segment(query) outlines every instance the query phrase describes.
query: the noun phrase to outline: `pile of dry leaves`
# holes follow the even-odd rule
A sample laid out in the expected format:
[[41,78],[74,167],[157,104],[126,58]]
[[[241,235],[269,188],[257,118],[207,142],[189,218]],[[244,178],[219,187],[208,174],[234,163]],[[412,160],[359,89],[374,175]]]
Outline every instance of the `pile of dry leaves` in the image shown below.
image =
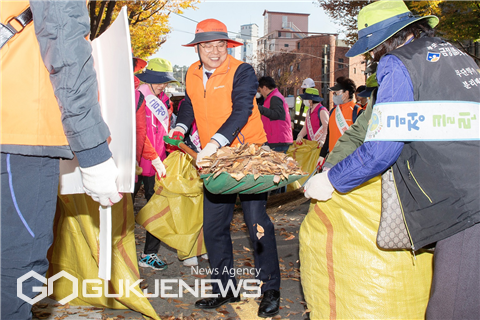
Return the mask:
[[260,147],[254,144],[246,144],[233,147],[222,147],[214,154],[208,157],[203,158],[199,165],[202,168],[200,174],[213,174],[214,179],[223,172],[227,172],[238,181],[249,174],[253,175],[255,180],[259,177],[265,175],[274,175],[274,182],[277,183],[284,179],[288,179],[289,175],[304,175],[308,173],[303,172],[296,161],[292,158],[283,153],[276,152],[267,147]]

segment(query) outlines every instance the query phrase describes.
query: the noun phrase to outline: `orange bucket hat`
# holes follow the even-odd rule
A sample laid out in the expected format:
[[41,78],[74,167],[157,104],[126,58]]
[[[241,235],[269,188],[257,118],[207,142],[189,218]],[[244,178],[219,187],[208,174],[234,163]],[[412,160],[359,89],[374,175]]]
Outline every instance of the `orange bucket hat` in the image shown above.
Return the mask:
[[224,40],[228,43],[227,47],[230,48],[243,45],[243,43],[239,42],[233,40],[228,37],[228,32],[225,24],[215,19],[207,19],[202,21],[197,24],[195,34],[195,38],[189,43],[182,46],[193,47],[200,43],[205,42]]

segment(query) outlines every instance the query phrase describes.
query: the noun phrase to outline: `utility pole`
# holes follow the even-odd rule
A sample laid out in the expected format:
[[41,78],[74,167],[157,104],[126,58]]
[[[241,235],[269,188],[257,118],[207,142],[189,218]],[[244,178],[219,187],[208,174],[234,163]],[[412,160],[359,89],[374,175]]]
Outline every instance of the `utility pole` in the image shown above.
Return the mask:
[[329,104],[329,94],[328,90],[329,84],[329,60],[328,62],[329,56],[329,45],[325,43],[323,50],[323,55],[322,82],[322,96],[324,99],[324,103],[322,104],[328,108]]

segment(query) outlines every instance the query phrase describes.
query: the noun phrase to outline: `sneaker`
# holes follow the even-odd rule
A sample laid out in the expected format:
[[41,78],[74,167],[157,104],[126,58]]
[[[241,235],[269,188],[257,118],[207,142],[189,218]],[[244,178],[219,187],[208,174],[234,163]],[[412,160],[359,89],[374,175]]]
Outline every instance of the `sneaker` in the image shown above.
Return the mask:
[[148,267],[157,270],[163,270],[167,269],[168,265],[160,259],[157,255],[158,254],[148,254],[144,256],[143,255],[139,261],[139,266],[142,267]]
[[198,264],[198,260],[196,256],[194,257],[193,257],[183,260],[183,265],[189,267],[193,266],[197,266]]
[[204,255],[203,253],[200,257],[205,260],[206,260],[210,259],[208,258],[208,254],[206,252]]

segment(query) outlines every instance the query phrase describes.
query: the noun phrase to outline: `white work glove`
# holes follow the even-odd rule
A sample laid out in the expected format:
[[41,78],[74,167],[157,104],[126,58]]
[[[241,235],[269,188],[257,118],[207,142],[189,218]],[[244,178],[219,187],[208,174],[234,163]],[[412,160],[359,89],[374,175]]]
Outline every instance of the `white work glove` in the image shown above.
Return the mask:
[[206,157],[207,157],[217,152],[218,147],[215,143],[209,142],[205,147],[205,148],[200,151],[197,155],[196,163],[197,167],[202,167],[199,164],[205,156]]
[[318,142],[318,144],[317,148],[320,149],[323,147],[324,143],[325,142],[322,141]]
[[118,176],[118,170],[113,158],[111,158],[104,162],[94,166],[86,168],[80,168],[84,189],[87,195],[91,196],[93,200],[100,203],[101,205],[106,207],[118,202],[122,199],[122,195],[117,191],[116,180]]
[[163,163],[160,159],[159,157],[158,157],[151,161],[151,162],[158,174],[159,178],[164,177],[166,174],[166,169]]
[[[175,140],[174,135],[175,132],[180,132],[181,134],[182,139],[185,134],[185,130],[181,127],[180,126],[176,126],[175,128],[170,130],[168,134],[169,138],[174,138]],[[179,136],[177,135],[179,134],[175,135],[175,137]],[[180,140],[179,138],[178,140]]]
[[296,140],[296,144],[302,145],[303,143],[303,139],[307,134],[307,130],[305,125],[304,125],[298,134]]
[[313,176],[310,180],[308,180],[304,187],[304,194],[306,198],[312,198],[321,201],[325,201],[329,200],[332,196],[334,189],[328,178],[327,172],[323,172]]
[[325,158],[321,156],[318,158],[318,160],[316,165],[317,169],[319,166],[322,166],[325,160]]

